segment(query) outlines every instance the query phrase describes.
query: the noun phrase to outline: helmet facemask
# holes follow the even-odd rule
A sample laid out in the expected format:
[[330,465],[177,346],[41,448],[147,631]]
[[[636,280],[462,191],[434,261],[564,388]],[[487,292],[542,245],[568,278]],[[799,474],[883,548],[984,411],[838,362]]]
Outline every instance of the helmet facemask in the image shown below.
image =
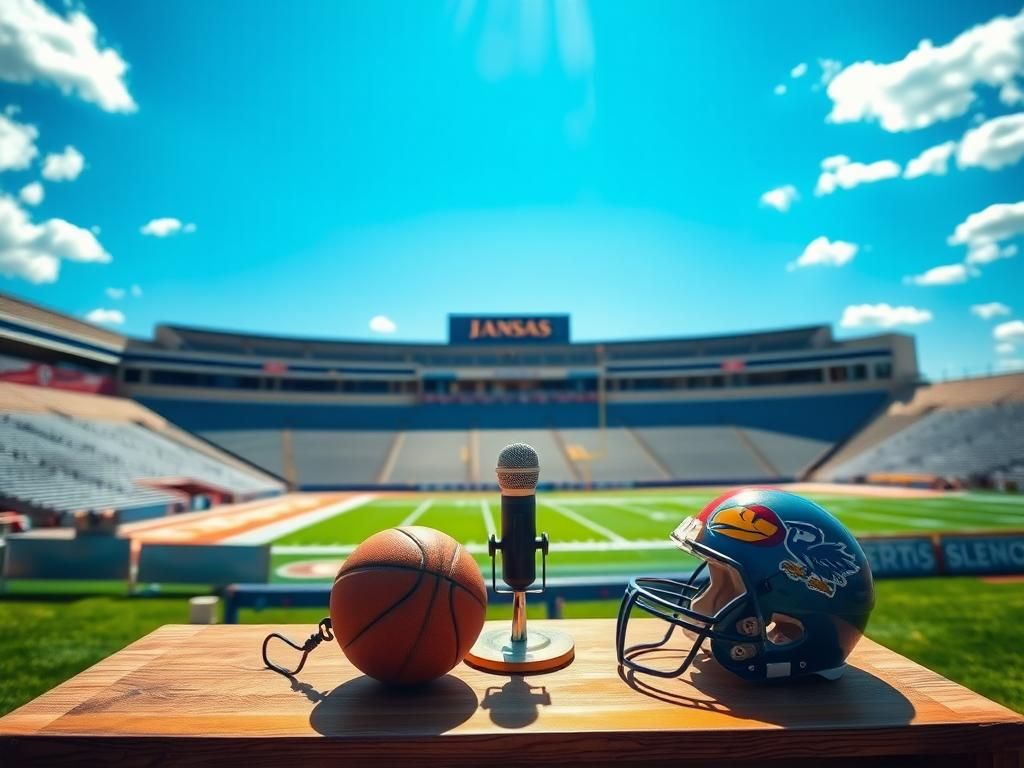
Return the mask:
[[[755,594],[738,563],[695,542],[684,534],[688,519],[672,536],[680,548],[698,557],[702,562],[685,581],[666,578],[639,578],[631,580],[620,608],[617,625],[616,642],[618,661],[625,668],[665,678],[678,677],[691,665],[707,640],[722,642],[741,649],[735,653],[757,655],[755,644],[766,641],[764,629],[759,621]],[[635,607],[670,624],[660,641],[627,645],[626,631],[630,615]],[[657,667],[642,663],[639,657],[654,656],[658,650],[670,650],[669,643],[678,627],[693,642],[680,665],[667,664]]]

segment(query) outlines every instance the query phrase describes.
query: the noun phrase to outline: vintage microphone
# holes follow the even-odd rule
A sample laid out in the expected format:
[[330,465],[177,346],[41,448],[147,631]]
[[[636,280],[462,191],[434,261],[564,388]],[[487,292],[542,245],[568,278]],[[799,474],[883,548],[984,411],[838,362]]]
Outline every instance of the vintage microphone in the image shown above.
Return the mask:
[[[536,535],[536,488],[539,477],[539,461],[535,449],[523,443],[514,443],[505,447],[499,455],[496,470],[501,496],[501,540],[491,535],[488,548],[492,563],[492,589],[499,594],[513,594],[513,616],[510,628],[506,625],[486,627],[465,659],[470,665],[486,671],[502,673],[525,673],[551,671],[565,666],[574,659],[574,642],[568,634],[547,624],[532,628],[527,633],[526,598],[527,593],[542,593],[546,587],[546,560],[548,552],[547,534]],[[542,557],[542,583],[540,588],[531,589],[536,580],[536,553],[539,549]],[[502,561],[502,578],[508,589],[497,587],[496,556],[500,550]]]

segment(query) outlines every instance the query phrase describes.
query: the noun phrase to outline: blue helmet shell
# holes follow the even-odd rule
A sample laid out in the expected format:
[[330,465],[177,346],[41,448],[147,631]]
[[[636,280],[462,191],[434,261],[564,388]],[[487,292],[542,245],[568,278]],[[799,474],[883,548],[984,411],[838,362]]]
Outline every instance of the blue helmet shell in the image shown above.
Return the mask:
[[[670,535],[679,547],[700,559],[710,578],[707,582],[641,578],[630,581],[620,609],[617,636],[618,661],[628,668],[665,676],[681,675],[706,640],[717,663],[741,677],[752,680],[791,678],[814,674],[834,679],[841,674],[847,657],[862,635],[875,601],[870,566],[859,544],[842,523],[813,501],[775,489],[750,488],[733,491],[713,500],[697,515],[687,519]],[[696,642],[681,667],[668,673],[644,666],[638,659],[638,652],[666,644],[676,625],[696,636]],[[662,643],[626,648],[626,628],[634,607],[672,623]]]

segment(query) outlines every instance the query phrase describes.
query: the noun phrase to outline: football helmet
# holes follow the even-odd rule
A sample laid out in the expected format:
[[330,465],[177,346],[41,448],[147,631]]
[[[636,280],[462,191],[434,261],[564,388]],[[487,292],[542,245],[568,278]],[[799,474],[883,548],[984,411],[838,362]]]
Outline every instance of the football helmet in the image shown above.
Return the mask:
[[[634,578],[629,583],[618,613],[616,645],[619,664],[624,668],[664,677],[675,677],[685,672],[708,640],[711,655],[722,667],[748,680],[791,678],[814,674],[833,680],[842,675],[847,657],[862,635],[875,601],[870,565],[857,541],[838,520],[815,502],[780,490],[751,488],[731,491],[713,500],[698,514],[683,521],[670,535],[678,547],[702,561],[687,581],[664,578]],[[635,608],[669,623],[662,641],[627,646],[627,631]],[[650,665],[649,659],[663,659],[677,627],[694,640],[692,646],[677,666],[678,654],[662,665]]]

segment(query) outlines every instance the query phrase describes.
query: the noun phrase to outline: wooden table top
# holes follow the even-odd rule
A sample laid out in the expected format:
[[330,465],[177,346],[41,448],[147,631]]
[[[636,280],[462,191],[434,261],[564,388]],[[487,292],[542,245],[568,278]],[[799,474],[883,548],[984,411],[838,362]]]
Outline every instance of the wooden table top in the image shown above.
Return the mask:
[[[887,755],[934,755],[933,766],[950,754],[991,753],[1012,754],[1024,748],[1024,718],[864,638],[857,647],[846,675],[837,682],[807,680],[781,685],[747,684],[705,658],[678,680],[620,676],[613,649],[614,622],[607,620],[559,621],[576,638],[577,659],[563,671],[527,677],[497,676],[459,665],[452,674],[421,690],[390,690],[357,673],[334,643],[321,645],[293,681],[262,667],[260,645],[268,631],[279,631],[300,641],[314,629],[308,626],[221,625],[211,626],[170,625],[163,627],[0,720],[0,764],[80,764],[84,758],[115,750],[119,764],[154,764],[153,755],[174,755],[176,762],[259,765],[289,762],[298,768],[345,758],[352,763],[430,761],[436,765],[516,764],[626,763],[632,760],[749,760]],[[640,620],[631,625],[640,635],[660,636],[661,622]]]

